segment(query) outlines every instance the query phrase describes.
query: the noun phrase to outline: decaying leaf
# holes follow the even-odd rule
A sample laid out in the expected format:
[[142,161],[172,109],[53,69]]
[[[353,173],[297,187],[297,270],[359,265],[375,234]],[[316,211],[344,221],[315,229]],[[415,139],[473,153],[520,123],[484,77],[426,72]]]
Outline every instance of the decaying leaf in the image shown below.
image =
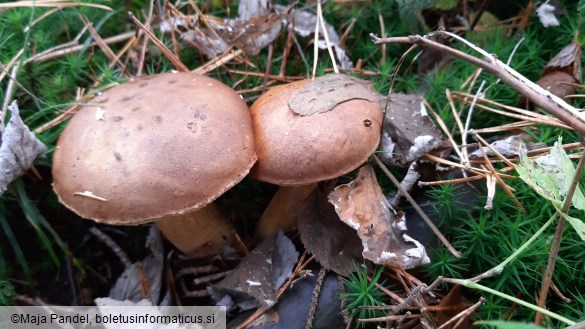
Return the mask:
[[245,20],[238,19],[234,20],[227,20],[227,28],[219,31],[226,40],[241,49],[247,54],[253,55],[257,55],[261,49],[273,42],[281,31],[284,21],[285,15],[278,13],[272,13],[265,16],[255,16]]
[[[218,301],[224,298],[230,298],[243,309],[247,307],[256,307],[259,305],[266,307],[272,307],[276,302],[276,292],[290,276],[299,256],[292,242],[280,230],[278,233],[266,239],[259,245],[223,280],[210,288],[211,295]],[[253,297],[254,302],[250,301]]]
[[547,64],[544,69],[543,76],[549,73],[554,71],[561,70],[571,74],[579,81],[581,80],[581,58],[582,48],[578,43],[573,42],[565,47],[550,60]]
[[450,153],[451,148],[449,143],[445,140],[440,132],[435,126],[427,114],[427,110],[421,97],[409,94],[393,93],[390,96],[386,110],[383,132],[381,140],[380,150],[384,152],[380,155],[380,159],[385,163],[392,166],[408,167],[412,162],[418,159],[427,153],[432,153],[439,156],[443,156]]
[[[578,82],[572,75],[563,71],[554,71],[544,76],[537,81],[537,84],[554,95],[560,98],[565,99],[566,96],[570,95],[575,94],[576,88],[574,84],[577,84]],[[571,102],[571,99],[566,101]]]
[[[559,26],[560,24],[558,20],[555,15],[555,12],[557,9],[553,3],[549,0],[548,0],[543,3],[536,9],[536,13],[541,23],[544,27]],[[559,1],[554,1],[557,2],[557,6]]]
[[[276,316],[272,316],[265,318],[260,318],[247,328],[254,329],[281,329],[306,328],[307,320],[314,294],[314,290],[317,283],[318,275],[313,275],[305,278],[294,283],[282,296],[272,310],[273,310]],[[341,283],[339,281],[338,276],[331,272],[325,276],[319,295],[314,319],[312,328],[340,328],[344,327],[342,313],[340,296],[339,291]]]
[[[463,295],[462,292],[463,289],[461,285],[454,285],[447,295],[442,299],[438,306],[439,311],[437,312],[435,318],[439,327],[444,324],[455,317],[455,316],[469,307],[469,303]],[[469,317],[465,317],[465,320],[461,323],[452,322],[444,327],[446,329],[458,328],[463,329],[473,328],[473,320]]]
[[261,16],[265,16],[268,12],[269,0],[241,0],[238,5],[238,19],[245,21],[250,19],[253,17]]
[[317,113],[321,113],[329,111],[333,109],[341,103],[355,99],[361,99],[373,102],[378,102],[381,97],[373,88],[370,82],[362,80],[343,74],[330,74],[317,78],[302,86],[300,90],[289,100],[288,105],[292,111],[303,116],[308,116]]
[[[315,28],[317,21],[317,16],[312,12],[305,10],[294,10],[291,20],[295,23],[293,25],[294,31],[304,38],[311,35],[315,32]],[[326,28],[328,35],[329,41],[334,50],[341,69],[346,70],[353,68],[353,63],[346,53],[346,51],[340,46],[340,39],[334,27],[325,21]],[[325,39],[323,37],[323,30],[319,24],[319,33],[320,37],[318,43],[318,47],[326,50],[327,46]],[[283,12],[287,7],[276,5],[274,9],[278,12]]]
[[315,256],[315,258],[324,268],[332,270],[341,275],[348,275],[354,267],[355,262],[360,263],[363,259],[361,252],[361,242],[355,231],[341,222],[333,206],[326,200],[328,199],[317,189],[305,199],[299,220],[298,228],[301,240],[307,251]]
[[19,115],[19,109],[15,100],[9,107],[11,114],[11,118],[0,138],[0,196],[4,193],[11,182],[19,176],[23,174],[32,166],[35,159],[47,150],[46,146],[40,141],[35,136],[24,123]]
[[368,165],[361,168],[355,180],[347,184],[338,186],[328,197],[329,202],[334,205],[336,211],[342,221],[357,231],[358,235],[362,241],[364,258],[368,259],[378,264],[400,266],[407,269],[430,262],[425,249],[419,242],[411,238],[405,233],[406,229],[405,219],[403,213],[396,213],[388,204],[377,181],[372,167]]
[[[155,305],[168,306],[171,302],[170,290],[162,287],[165,282],[163,279],[164,257],[164,249],[162,237],[154,224],[150,229],[146,244],[151,253],[140,262],[134,263],[122,273],[110,291],[108,300],[100,299],[101,301],[96,300],[96,304],[107,302],[109,303],[101,305],[116,305],[113,301],[138,303],[134,305],[142,305],[147,302],[144,300],[145,294],[144,288],[142,284],[147,281],[150,294],[149,299],[150,305]],[[159,305],[162,290],[167,293]]]
[[[524,133],[520,134],[514,134],[501,139],[496,140],[489,145],[504,157],[514,157],[519,155],[521,149],[530,150],[547,146],[541,143],[535,143],[529,134]],[[481,150],[477,149],[469,154],[469,158],[482,158],[483,154]],[[483,150],[487,156],[491,157],[496,155],[489,147],[485,146]]]
[[[539,158],[535,161],[530,160],[524,151],[521,157],[521,163],[515,167],[521,179],[534,189],[537,193],[550,201],[558,212],[561,213],[561,208],[570,186],[571,182],[576,170],[571,160],[562,147],[561,139],[559,138],[548,155]],[[585,240],[585,223],[581,220],[570,216],[566,214],[562,214],[578,233],[581,239]],[[581,211],[585,211],[585,196],[579,186],[577,186],[572,199],[572,205]]]
[[198,29],[189,30],[181,35],[180,42],[183,47],[193,47],[198,49],[202,53],[209,58],[213,58],[225,52],[228,48],[228,44],[222,39],[218,38],[214,35],[207,29],[203,28],[196,28]]
[[[581,61],[582,47],[574,42],[565,47],[550,60],[545,67],[541,76],[536,83],[544,89],[549,91],[554,95],[560,98],[564,98],[568,95],[575,94],[576,89],[575,84],[580,84],[582,77]],[[527,104],[527,97],[521,96],[519,101],[520,107],[525,108]],[[570,98],[565,100],[570,103],[572,100]]]

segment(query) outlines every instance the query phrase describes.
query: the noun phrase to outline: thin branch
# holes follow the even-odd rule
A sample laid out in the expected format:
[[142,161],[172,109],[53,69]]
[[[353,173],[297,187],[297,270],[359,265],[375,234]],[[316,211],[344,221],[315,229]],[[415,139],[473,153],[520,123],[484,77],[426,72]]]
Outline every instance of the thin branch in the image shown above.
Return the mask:
[[374,153],[372,157],[377,164],[398,189],[402,195],[406,197],[406,198],[425,222],[429,226],[433,232],[439,239],[455,257],[460,258],[461,254],[453,247],[438,229],[431,220],[410,195],[408,191],[404,190],[397,179],[391,173],[381,161]]
[[[561,214],[556,228],[553,242],[549,253],[548,262],[541,288],[537,304],[540,308],[545,308],[546,299],[550,286],[558,252],[566,221],[565,217],[563,215],[567,213],[570,207],[576,188],[578,184],[585,165],[585,152],[583,152],[578,163],[576,170],[562,207],[562,214]],[[543,313],[537,312],[535,319],[535,324],[540,325],[543,319]]]
[[[439,50],[445,53],[468,62],[481,68],[493,74],[514,89],[529,99],[535,104],[547,112],[558,118],[581,134],[585,136],[585,116],[572,106],[568,104],[563,100],[529,80],[493,56],[483,51],[482,54],[486,57],[485,61],[481,59],[418,35],[402,37],[379,38],[372,33],[370,36],[375,44],[393,43],[421,45]],[[468,42],[464,42],[469,46],[478,51],[478,48]],[[443,31],[437,33],[444,33],[450,35],[449,33]],[[460,38],[458,36],[458,40],[465,40]]]

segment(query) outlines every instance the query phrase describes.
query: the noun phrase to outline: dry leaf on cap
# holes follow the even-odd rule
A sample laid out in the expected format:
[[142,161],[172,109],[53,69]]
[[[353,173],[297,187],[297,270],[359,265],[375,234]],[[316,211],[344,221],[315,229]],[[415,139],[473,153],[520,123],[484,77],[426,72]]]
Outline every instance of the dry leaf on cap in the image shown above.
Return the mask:
[[423,245],[410,237],[405,233],[406,229],[405,219],[402,213],[396,213],[388,204],[376,179],[373,169],[369,164],[360,169],[356,179],[349,183],[337,187],[328,197],[330,203],[334,205],[336,211],[342,221],[357,231],[358,235],[362,241],[364,258],[368,259],[378,264],[400,266],[406,269],[431,262]]
[[318,78],[302,86],[300,90],[288,101],[289,108],[294,112],[303,116],[309,116],[316,113],[321,113],[329,111],[333,109],[340,104],[355,99],[361,99],[373,102],[378,102],[382,96],[377,93],[373,88],[370,82],[352,77],[342,74],[330,74]]
[[451,147],[429,117],[423,101],[420,96],[410,94],[392,93],[388,102],[380,147],[383,152],[380,156],[381,160],[388,165],[393,166],[406,167],[410,165],[413,161],[417,160],[427,153],[432,153],[438,156],[444,156],[450,153]]
[[354,267],[354,263],[360,263],[364,260],[361,254],[361,242],[355,231],[340,221],[333,206],[327,201],[327,197],[316,188],[304,201],[299,219],[298,229],[301,240],[306,250],[315,256],[315,258],[324,268],[332,270],[341,275],[348,275]]
[[15,100],[9,107],[11,114],[11,118],[4,131],[0,136],[0,196],[4,193],[11,182],[19,176],[23,174],[32,166],[35,159],[47,150],[46,146],[40,141],[36,137],[24,123],[19,115],[19,109]]

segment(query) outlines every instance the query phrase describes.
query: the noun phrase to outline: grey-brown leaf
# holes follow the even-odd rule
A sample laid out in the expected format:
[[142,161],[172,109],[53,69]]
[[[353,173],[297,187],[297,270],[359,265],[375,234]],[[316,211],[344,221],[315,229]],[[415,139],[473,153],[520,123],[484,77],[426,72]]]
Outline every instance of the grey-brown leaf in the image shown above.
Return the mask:
[[331,110],[340,104],[355,99],[361,99],[373,102],[378,102],[381,96],[375,91],[369,82],[342,74],[330,74],[317,78],[309,83],[305,84],[297,94],[289,100],[288,105],[292,111],[303,116],[309,116],[316,113],[323,113]]
[[36,137],[24,123],[19,115],[19,110],[15,100],[9,107],[12,115],[1,138],[0,153],[0,196],[7,188],[8,184],[18,177],[26,172],[32,165],[34,160],[41,154],[47,151],[46,146],[40,141]]

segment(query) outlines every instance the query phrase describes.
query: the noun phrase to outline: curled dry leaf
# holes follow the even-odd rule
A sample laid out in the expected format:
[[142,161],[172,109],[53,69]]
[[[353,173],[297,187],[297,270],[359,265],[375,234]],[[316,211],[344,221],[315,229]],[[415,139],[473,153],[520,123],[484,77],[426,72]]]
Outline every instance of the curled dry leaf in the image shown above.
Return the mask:
[[536,83],[544,89],[550,91],[554,95],[560,98],[564,99],[566,96],[574,94],[576,90],[575,84],[579,83],[572,75],[563,71],[554,71],[545,75],[538,80]]
[[333,206],[328,202],[326,196],[316,188],[312,194],[307,197],[303,204],[299,221],[298,228],[301,240],[307,251],[315,256],[315,258],[324,268],[332,270],[341,275],[348,275],[354,267],[354,262],[361,263],[363,259],[361,252],[361,242],[355,231],[340,221],[338,216]]
[[[505,157],[515,157],[520,155],[520,149],[531,150],[547,146],[542,143],[536,143],[530,135],[525,133],[511,135],[498,139],[490,143],[490,146],[500,154]],[[477,149],[469,154],[469,158],[482,158],[483,154],[481,150]],[[491,157],[496,156],[492,150],[488,147],[484,145],[483,150],[487,156]]]
[[244,21],[239,19],[233,20],[226,20],[227,28],[220,30],[220,34],[229,42],[241,49],[247,54],[252,55],[257,55],[261,49],[273,42],[281,31],[284,21],[285,15],[278,13],[272,13],[265,16],[256,16]]
[[581,59],[582,47],[574,42],[565,47],[550,60],[547,64],[544,69],[543,76],[551,72],[559,70],[564,71],[573,75],[576,80],[581,81]]
[[[119,276],[109,293],[109,300],[113,303],[108,305],[115,305],[113,301],[139,303],[144,301],[145,292],[144,281],[149,285],[147,290],[150,294],[150,305],[154,305],[163,297],[161,306],[167,306],[171,304],[170,292],[163,277],[164,259],[165,261],[164,247],[162,237],[156,226],[151,226],[149,232],[146,242],[146,247],[150,250],[150,254],[144,258],[141,262],[134,263]],[[95,299],[97,305],[99,301],[104,299]],[[166,295],[161,295],[164,291]]]
[[416,95],[408,94],[394,93],[390,95],[387,107],[380,147],[382,152],[380,159],[388,165],[394,166],[407,167],[412,162],[421,158],[424,154],[429,153],[442,157],[450,153],[451,149],[450,145],[444,138],[427,114],[427,110],[421,97]]
[[[541,76],[536,83],[544,89],[549,91],[556,96],[563,99],[568,95],[574,94],[576,90],[575,84],[580,84],[582,78],[581,59],[582,47],[574,42],[565,47],[550,60],[545,67]],[[527,98],[521,95],[519,102],[521,108],[526,108],[527,104]],[[565,99],[570,103],[572,99]]]
[[[278,233],[266,239],[251,252],[225,279],[210,288],[212,296],[219,301],[228,296],[236,302],[240,308],[244,309],[243,305],[249,305],[254,308],[260,305],[269,308],[273,306],[276,302],[276,292],[291,275],[294,266],[298,260],[298,254],[291,240],[280,231]],[[255,299],[257,303],[250,303],[251,298]]]
[[303,116],[309,116],[316,113],[321,113],[329,111],[333,109],[340,104],[355,99],[361,99],[373,102],[378,102],[382,96],[376,92],[370,82],[362,80],[342,74],[330,74],[318,78],[306,84],[289,100],[288,105],[292,111]]
[[19,109],[15,100],[9,107],[11,114],[11,118],[0,138],[0,196],[4,193],[11,182],[19,176],[23,174],[32,166],[35,159],[47,150],[46,146],[40,141],[35,136],[24,123],[19,115]]
[[360,169],[356,179],[348,184],[338,186],[328,197],[330,203],[334,205],[336,211],[342,221],[357,231],[358,235],[362,241],[364,258],[368,259],[378,264],[398,266],[408,269],[420,265],[429,263],[430,260],[423,245],[406,234],[406,227],[404,214],[395,212],[388,204],[376,179],[374,171],[369,164]]
[[228,47],[227,43],[222,39],[218,38],[214,35],[207,29],[203,28],[199,28],[190,30],[181,35],[180,42],[183,47],[192,47],[196,48],[207,57],[212,58],[218,56],[227,51]]

